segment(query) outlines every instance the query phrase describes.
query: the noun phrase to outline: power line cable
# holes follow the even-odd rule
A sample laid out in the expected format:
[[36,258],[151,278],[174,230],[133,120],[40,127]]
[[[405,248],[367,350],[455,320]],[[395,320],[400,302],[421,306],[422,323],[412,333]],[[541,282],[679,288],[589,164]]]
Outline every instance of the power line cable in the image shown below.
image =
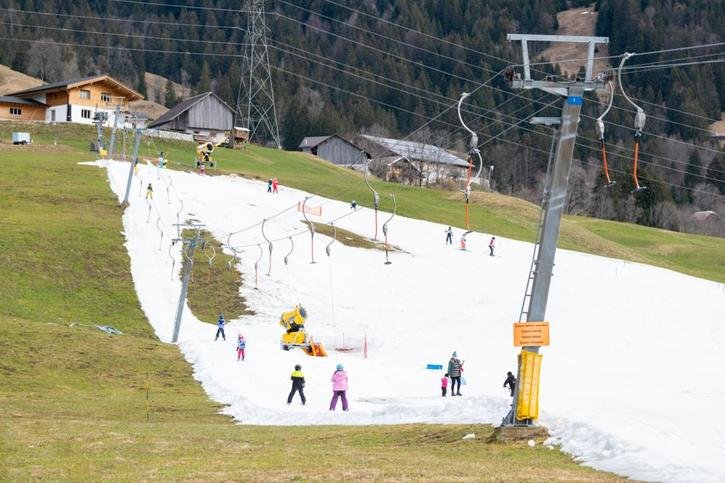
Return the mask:
[[[461,49],[503,62],[508,65],[521,66],[507,59],[469,47],[457,42],[453,42],[446,39],[429,34],[383,18],[382,15],[373,15],[343,4],[333,0],[323,0],[329,3],[344,8],[350,11],[405,30],[446,44]],[[636,54],[641,56],[704,48],[716,47],[725,45],[724,41],[718,43],[704,44],[643,52]],[[531,66],[537,65],[556,64],[563,61],[549,62],[530,63]],[[595,60],[604,59],[619,58],[622,54],[617,55],[597,57]],[[633,100],[650,104],[657,105],[634,97]],[[664,106],[657,106],[660,108],[678,110]],[[694,117],[703,117],[696,114],[688,113]],[[535,71],[551,75],[538,69],[534,69]],[[714,122],[718,121],[708,118],[704,118]],[[589,59],[579,59],[577,60],[584,61]],[[678,112],[685,113],[685,111],[679,111]]]

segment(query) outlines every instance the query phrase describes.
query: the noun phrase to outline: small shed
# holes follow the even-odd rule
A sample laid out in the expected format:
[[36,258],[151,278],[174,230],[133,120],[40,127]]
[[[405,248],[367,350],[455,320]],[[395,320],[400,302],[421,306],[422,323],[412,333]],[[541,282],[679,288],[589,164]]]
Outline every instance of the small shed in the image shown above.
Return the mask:
[[211,138],[220,133],[226,133],[231,131],[233,127],[233,118],[234,110],[212,92],[206,92],[185,100],[173,107],[148,126],[148,128],[187,133],[193,135],[197,138]]
[[319,157],[337,165],[350,166],[365,164],[369,158],[369,154],[353,143],[335,134],[327,136],[317,136],[305,137],[299,146],[302,151]]

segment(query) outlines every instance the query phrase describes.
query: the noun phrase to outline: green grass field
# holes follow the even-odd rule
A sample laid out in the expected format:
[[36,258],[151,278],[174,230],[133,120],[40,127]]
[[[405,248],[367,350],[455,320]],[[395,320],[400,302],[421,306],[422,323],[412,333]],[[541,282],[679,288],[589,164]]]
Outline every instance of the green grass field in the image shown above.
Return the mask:
[[[561,452],[544,448],[488,442],[492,427],[480,425],[419,425],[347,427],[259,427],[238,425],[218,413],[220,406],[209,401],[176,347],[159,342],[145,319],[134,291],[122,232],[121,211],[111,193],[103,170],[75,164],[95,157],[85,151],[86,139],[53,145],[54,135],[36,133],[36,145],[25,147],[0,146],[0,225],[3,231],[0,241],[0,403],[0,480],[147,480],[152,479],[233,480],[339,480],[343,479],[428,480],[606,481],[618,478],[577,465]],[[111,336],[94,328],[95,324],[112,325],[126,334]],[[58,131],[70,137],[87,134],[83,129],[65,127]],[[10,127],[0,124],[0,139],[5,139]],[[476,440],[461,441],[462,435],[474,431]],[[204,286],[204,269],[195,283]]]

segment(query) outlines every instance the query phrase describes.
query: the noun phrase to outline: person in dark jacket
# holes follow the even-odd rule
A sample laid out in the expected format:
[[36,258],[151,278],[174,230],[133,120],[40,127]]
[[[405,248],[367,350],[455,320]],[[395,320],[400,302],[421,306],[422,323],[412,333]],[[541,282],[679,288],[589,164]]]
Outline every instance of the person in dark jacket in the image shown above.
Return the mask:
[[305,382],[304,375],[301,370],[301,365],[296,364],[294,370],[291,375],[292,387],[288,397],[287,403],[290,405],[294,396],[295,392],[299,392],[300,397],[303,405],[307,404],[306,403],[306,398],[304,394],[304,388]]
[[446,231],[445,229],[446,236],[445,240],[445,244],[448,245],[452,244],[452,237],[453,233],[452,228],[450,225]]
[[224,341],[225,339],[225,335],[224,328],[225,322],[224,315],[220,314],[217,321],[217,330],[216,335],[214,340],[216,341],[220,334],[222,337]]
[[[454,351],[450,360],[449,359],[448,371],[451,381],[451,396],[461,396],[460,389],[461,379],[461,375],[463,368],[463,364],[457,356],[457,352]],[[458,387],[456,391],[456,383]]]
[[511,371],[507,372],[507,377],[503,385],[504,389],[507,385],[509,388],[511,397],[513,397],[515,392],[516,383],[516,379],[513,375]]

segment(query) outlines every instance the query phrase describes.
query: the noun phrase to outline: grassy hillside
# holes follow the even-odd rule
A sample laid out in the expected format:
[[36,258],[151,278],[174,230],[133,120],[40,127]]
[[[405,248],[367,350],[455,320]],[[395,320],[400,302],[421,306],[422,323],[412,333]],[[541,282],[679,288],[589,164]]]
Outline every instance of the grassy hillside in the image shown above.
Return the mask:
[[[129,271],[129,260],[123,244],[121,212],[101,170],[75,164],[94,157],[80,149],[88,142],[84,139],[69,145],[0,146],[0,224],[4,233],[0,240],[0,387],[0,481],[37,479],[68,480],[115,479],[119,480],[180,479],[208,480],[351,479],[423,479],[574,480],[589,481],[616,480],[613,476],[581,467],[561,453],[541,447],[486,442],[492,428],[479,425],[438,426],[422,425],[375,427],[243,427],[218,414],[219,406],[208,400],[176,347],[158,342],[139,308]],[[113,325],[126,335],[109,335],[94,328],[95,324]],[[462,442],[461,436],[474,431],[478,439]]]
[[[565,216],[559,243],[559,247],[615,258],[659,266],[702,278],[725,282],[725,239],[680,233],[617,222],[574,216]],[[362,206],[370,206],[372,197],[358,172],[332,165],[307,154],[250,146],[244,153],[218,147],[214,154],[220,167],[208,170],[208,174],[233,173],[250,178],[264,180],[276,176],[283,184],[331,198],[348,201],[354,199]],[[522,200],[494,193],[473,192],[470,225],[473,230],[521,240],[534,241],[539,207]],[[376,181],[372,183],[382,195],[382,209],[392,210],[392,202],[386,193],[396,193],[399,215],[462,227],[464,223],[462,195],[455,192],[418,188]],[[94,134],[90,128],[75,126],[50,126],[24,125],[24,130],[31,130],[40,143],[60,142],[85,151]],[[190,143],[144,138],[141,148],[142,157],[155,158],[159,151],[167,152],[171,168],[193,170],[195,151]],[[0,139],[8,140],[12,125],[0,125]]]

